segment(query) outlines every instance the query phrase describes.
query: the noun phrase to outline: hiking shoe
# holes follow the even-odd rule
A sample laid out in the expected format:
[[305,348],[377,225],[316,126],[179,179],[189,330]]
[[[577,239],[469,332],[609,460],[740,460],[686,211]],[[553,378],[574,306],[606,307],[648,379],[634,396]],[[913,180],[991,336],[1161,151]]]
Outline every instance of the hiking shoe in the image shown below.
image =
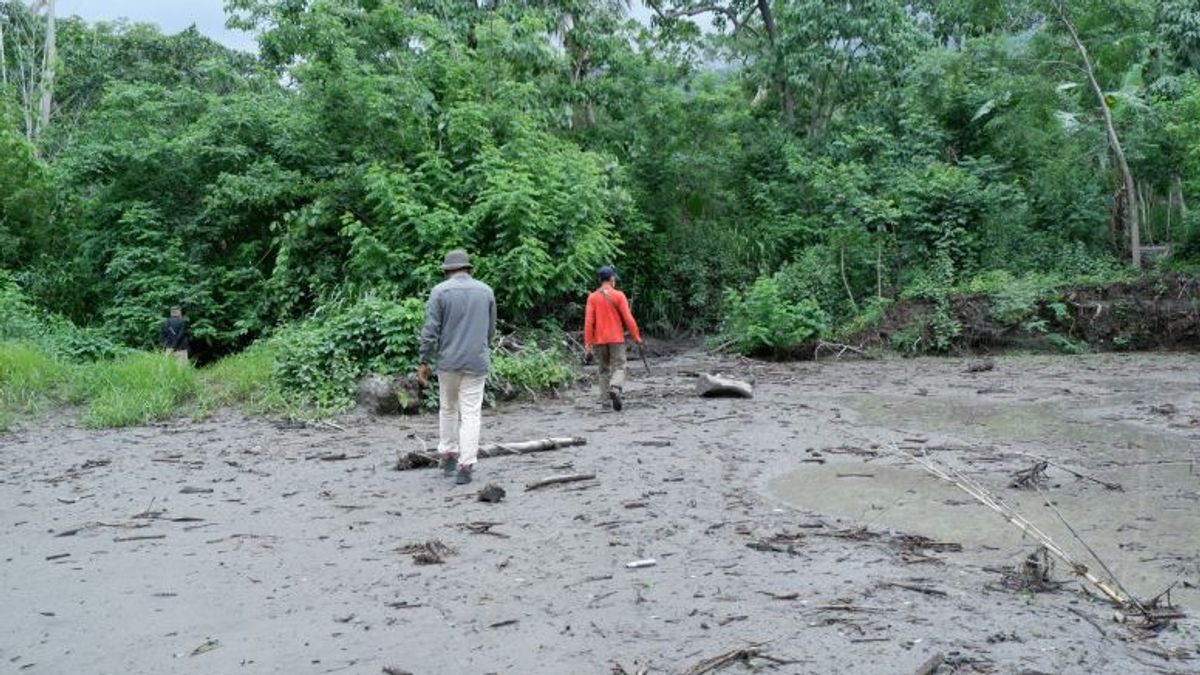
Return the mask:
[[472,474],[473,468],[470,466],[460,466],[457,471],[455,482],[456,484],[461,485],[469,484],[472,480]]
[[457,454],[445,454],[441,456],[440,465],[444,476],[449,477],[455,474],[458,469],[458,458]]
[[612,388],[609,393],[609,397],[611,401],[613,410],[620,412],[623,408],[623,403],[621,397],[621,391],[617,388]]

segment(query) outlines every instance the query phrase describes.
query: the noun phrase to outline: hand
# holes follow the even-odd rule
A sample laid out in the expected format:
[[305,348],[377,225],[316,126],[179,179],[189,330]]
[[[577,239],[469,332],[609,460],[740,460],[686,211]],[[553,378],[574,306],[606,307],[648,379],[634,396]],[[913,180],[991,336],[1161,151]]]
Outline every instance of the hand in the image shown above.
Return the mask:
[[430,365],[422,363],[419,366],[416,372],[416,378],[419,384],[423,386],[428,385],[431,372]]
[[594,351],[593,347],[589,345],[585,347],[585,356],[588,358],[592,358],[594,353]]

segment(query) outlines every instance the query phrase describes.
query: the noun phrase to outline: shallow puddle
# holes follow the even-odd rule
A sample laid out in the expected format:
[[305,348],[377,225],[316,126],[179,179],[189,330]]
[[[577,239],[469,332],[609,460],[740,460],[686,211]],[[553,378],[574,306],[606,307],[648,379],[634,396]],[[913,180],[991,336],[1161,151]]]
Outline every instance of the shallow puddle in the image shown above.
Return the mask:
[[1063,403],[971,401],[965,393],[963,399],[924,398],[920,399],[863,395],[843,397],[839,400],[860,415],[865,424],[927,432],[956,432],[973,436],[981,440],[1000,443],[1031,442],[1050,448],[1085,448],[1108,459],[1125,458],[1130,450],[1173,456],[1181,453],[1187,457],[1197,443],[1180,434],[1163,433],[1128,420],[1108,419],[1106,412]]
[[[1063,464],[1124,486],[1124,493],[1079,480],[1053,466],[1049,470],[1050,480],[1042,492],[1007,488],[1012,463],[978,466],[971,476],[1017,509],[1078,560],[1097,570],[1093,560],[1044,502],[1045,494],[1134,595],[1150,597],[1177,580],[1200,584],[1200,476],[1193,467],[1187,439],[1119,422],[1087,421],[1055,407],[1014,404],[971,405],[937,401],[857,397],[855,408],[868,424],[894,427],[907,431],[963,431],[1002,450],[1013,447],[1063,459]],[[890,529],[964,544],[965,555],[977,563],[998,566],[1014,563],[1037,546],[1033,540],[954,485],[934,477],[919,466],[882,458],[868,463],[842,462],[806,466],[771,480],[769,492],[792,505],[880,529]],[[1175,600],[1193,608],[1200,607],[1200,592],[1180,586],[1171,594]],[[1104,460],[1081,462],[1054,449],[1087,445],[1086,457]],[[1058,565],[1058,578],[1069,577],[1064,565]]]

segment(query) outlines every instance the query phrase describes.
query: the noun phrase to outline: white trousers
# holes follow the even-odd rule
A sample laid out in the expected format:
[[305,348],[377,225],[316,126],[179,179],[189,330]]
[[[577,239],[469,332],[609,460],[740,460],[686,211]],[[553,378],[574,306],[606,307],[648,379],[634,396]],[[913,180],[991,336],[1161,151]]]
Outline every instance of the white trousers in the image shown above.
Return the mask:
[[481,424],[481,411],[486,375],[461,372],[439,372],[440,425],[439,454],[457,454],[459,466],[472,466],[477,462]]

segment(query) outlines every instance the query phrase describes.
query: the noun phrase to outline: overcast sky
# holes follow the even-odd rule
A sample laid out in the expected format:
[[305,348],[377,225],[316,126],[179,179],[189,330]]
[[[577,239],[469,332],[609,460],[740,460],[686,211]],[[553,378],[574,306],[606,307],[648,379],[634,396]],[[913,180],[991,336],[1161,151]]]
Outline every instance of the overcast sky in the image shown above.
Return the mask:
[[[76,15],[91,21],[103,20],[108,21],[125,18],[134,22],[155,24],[166,33],[178,33],[194,23],[201,33],[234,48],[249,51],[256,51],[256,44],[252,35],[244,32],[230,30],[225,27],[224,0],[57,0],[57,14],[62,17]],[[639,1],[632,3],[632,15],[639,20],[647,22],[652,13]],[[707,20],[700,18],[701,25],[707,25]]]
[[225,29],[224,0],[57,0],[56,13],[62,17],[76,15],[91,21],[126,18],[134,22],[157,24],[166,33],[178,33],[194,23],[201,33],[237,49],[252,51],[256,49],[254,38],[251,34]]

